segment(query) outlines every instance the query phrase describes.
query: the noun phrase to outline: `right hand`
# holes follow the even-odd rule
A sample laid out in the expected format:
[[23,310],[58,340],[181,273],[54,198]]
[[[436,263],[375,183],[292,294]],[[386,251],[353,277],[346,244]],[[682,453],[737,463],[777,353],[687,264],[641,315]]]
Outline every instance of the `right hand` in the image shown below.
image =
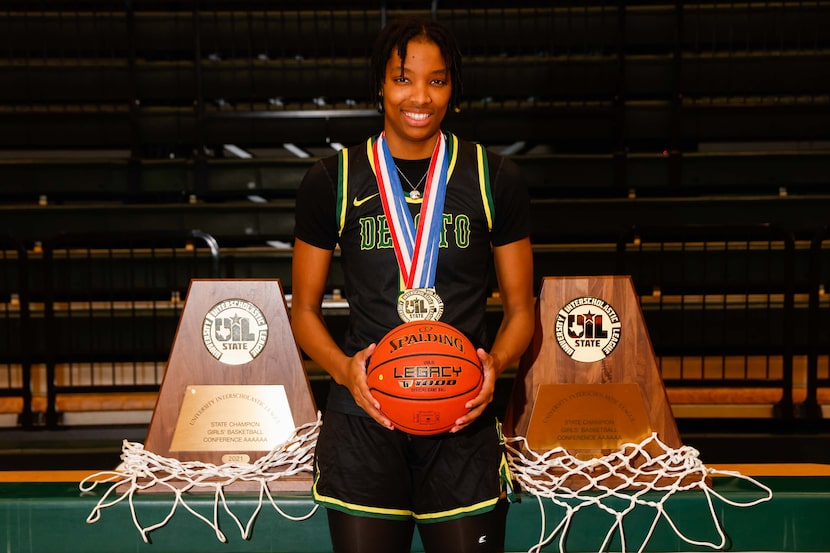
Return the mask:
[[347,366],[344,372],[342,381],[338,383],[347,387],[358,405],[371,417],[377,422],[388,429],[393,430],[395,425],[380,411],[380,403],[371,394],[368,387],[367,368],[368,361],[376,348],[376,344],[373,343],[350,358]]

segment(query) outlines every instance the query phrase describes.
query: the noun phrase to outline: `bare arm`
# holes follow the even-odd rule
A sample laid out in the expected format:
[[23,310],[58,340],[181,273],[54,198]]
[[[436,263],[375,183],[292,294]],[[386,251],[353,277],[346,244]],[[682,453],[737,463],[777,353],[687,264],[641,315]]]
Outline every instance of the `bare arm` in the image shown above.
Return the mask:
[[534,331],[535,303],[533,292],[533,264],[531,244],[529,237],[512,243],[494,248],[494,261],[503,308],[503,318],[490,352],[479,349],[478,353],[484,368],[484,383],[481,393],[466,405],[472,410],[457,421],[452,431],[456,431],[467,425],[480,415],[493,399],[496,379],[506,368],[523,354],[530,342]]
[[292,265],[292,327],[297,344],[338,383],[345,386],[349,389],[358,405],[379,423],[391,429],[393,424],[379,411],[379,404],[369,393],[366,375],[366,362],[376,346],[372,344],[350,358],[343,352],[332,337],[324,321],[322,310],[322,301],[333,252],[329,250],[315,247],[298,239],[295,242]]

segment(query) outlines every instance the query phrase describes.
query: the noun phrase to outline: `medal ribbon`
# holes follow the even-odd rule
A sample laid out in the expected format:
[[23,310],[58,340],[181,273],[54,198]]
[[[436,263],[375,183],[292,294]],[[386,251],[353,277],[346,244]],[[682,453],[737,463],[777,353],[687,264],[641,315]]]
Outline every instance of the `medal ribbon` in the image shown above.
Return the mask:
[[449,153],[444,135],[440,132],[431,158],[417,228],[408,208],[392,156],[385,141],[385,136],[382,132],[372,149],[376,177],[382,204],[392,239],[393,246],[406,289],[419,288],[430,288],[434,285],[443,215],[443,209],[448,177]]

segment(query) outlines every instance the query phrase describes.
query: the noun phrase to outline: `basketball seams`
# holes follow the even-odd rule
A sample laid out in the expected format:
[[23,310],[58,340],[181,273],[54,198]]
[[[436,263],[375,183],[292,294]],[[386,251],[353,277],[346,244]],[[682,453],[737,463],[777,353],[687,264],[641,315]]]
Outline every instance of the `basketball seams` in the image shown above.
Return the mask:
[[[395,361],[416,356],[429,357],[437,357],[458,359],[475,366],[481,368],[481,364],[476,362],[475,364],[469,357],[452,353],[437,353],[433,351],[427,351],[425,352],[412,352],[400,355],[394,358],[381,361],[375,368],[376,368]],[[371,357],[369,362],[371,365]]]

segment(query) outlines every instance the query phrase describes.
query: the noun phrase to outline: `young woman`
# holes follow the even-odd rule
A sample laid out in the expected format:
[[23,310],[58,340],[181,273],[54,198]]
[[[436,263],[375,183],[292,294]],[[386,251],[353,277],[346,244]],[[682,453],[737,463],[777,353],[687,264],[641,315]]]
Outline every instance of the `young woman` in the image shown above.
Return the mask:
[[[382,133],[313,165],[298,191],[292,285],[292,324],[299,346],[331,375],[333,381],[316,450],[315,500],[327,508],[334,552],[409,552],[416,523],[427,552],[497,552],[503,549],[509,483],[498,420],[489,409],[498,375],[526,349],[533,331],[533,276],[527,189],[518,168],[512,162],[440,129],[448,109],[456,109],[461,88],[460,57],[454,39],[444,26],[428,18],[406,18],[389,23],[378,37],[372,59],[377,98],[384,120]],[[435,436],[414,436],[395,429],[367,389],[366,366],[379,338],[408,318],[403,299],[413,293],[431,306],[426,319],[437,318],[460,329],[477,345],[485,376],[482,392],[468,403],[469,413],[457,420],[449,432]],[[326,329],[321,304],[333,253],[339,247],[350,314],[343,350]],[[485,312],[493,266],[505,315],[495,337],[487,336]],[[412,250],[430,252],[423,256],[413,255]],[[412,249],[412,237],[421,245]]]

